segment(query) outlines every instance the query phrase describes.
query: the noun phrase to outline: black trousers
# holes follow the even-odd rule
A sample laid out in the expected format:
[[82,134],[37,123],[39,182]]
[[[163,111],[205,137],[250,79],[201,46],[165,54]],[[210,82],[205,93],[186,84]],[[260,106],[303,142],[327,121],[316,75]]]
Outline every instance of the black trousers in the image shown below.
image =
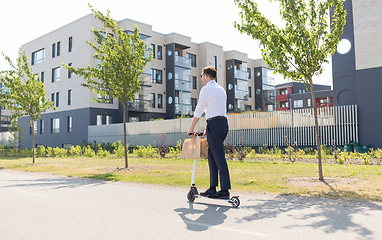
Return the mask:
[[227,135],[228,131],[228,124],[227,119],[223,118],[219,118],[217,119],[213,119],[207,122],[206,132],[207,136],[208,150],[208,159],[210,174],[210,186],[218,187],[218,173],[220,176],[220,184],[222,190],[226,190],[231,189],[231,186],[229,172],[225,156],[224,147],[224,141]]

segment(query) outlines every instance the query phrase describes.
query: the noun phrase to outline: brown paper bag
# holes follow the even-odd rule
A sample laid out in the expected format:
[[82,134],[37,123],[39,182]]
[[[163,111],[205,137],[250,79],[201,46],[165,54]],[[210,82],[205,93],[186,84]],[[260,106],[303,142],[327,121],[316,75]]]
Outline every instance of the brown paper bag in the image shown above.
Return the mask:
[[183,144],[182,151],[182,155],[180,155],[184,158],[193,159],[199,159],[206,158],[208,154],[207,153],[207,139],[193,138],[189,138],[191,139],[186,139]]

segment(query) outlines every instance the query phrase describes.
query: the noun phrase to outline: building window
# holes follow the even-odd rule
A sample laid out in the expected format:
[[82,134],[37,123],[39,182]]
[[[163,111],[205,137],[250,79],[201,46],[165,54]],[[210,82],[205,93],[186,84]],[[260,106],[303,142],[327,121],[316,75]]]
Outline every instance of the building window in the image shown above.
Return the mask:
[[193,76],[193,80],[192,83],[193,89],[197,89],[197,77],[195,76]]
[[37,64],[43,62],[44,62],[45,58],[45,49],[42,49],[32,53],[32,61],[31,65]]
[[151,93],[151,107],[154,108],[155,108],[155,104],[156,106],[155,101],[155,93]]
[[155,44],[151,44],[152,50],[152,57],[155,58]]
[[195,98],[191,98],[192,111],[196,111],[195,110],[197,103],[197,99]]
[[53,92],[51,95],[51,100],[53,103],[54,106],[55,98],[55,94]]
[[[37,130],[38,122],[37,121],[33,121],[33,131],[34,135],[37,134]],[[30,127],[30,133],[32,136],[32,127]]]
[[102,125],[102,115],[97,115],[97,125]]
[[217,56],[214,56],[214,67],[216,71],[217,69]]
[[191,65],[192,67],[196,67],[196,55],[195,54],[187,53],[187,59],[188,57],[191,61]]
[[56,94],[56,101],[55,106],[58,107],[59,107],[60,103],[59,105],[59,95],[60,95],[58,91]]
[[56,43],[52,44],[52,58],[56,57],[55,56],[56,48],[56,44],[54,44]]
[[51,133],[59,133],[59,129],[60,119],[58,118],[51,118]]
[[163,108],[163,95],[162,94],[158,94],[158,108]]
[[251,94],[252,90],[251,92],[251,87],[248,87],[248,95],[250,99],[252,96],[252,92]]
[[248,75],[248,79],[251,79],[251,69],[249,68],[247,68]]
[[40,134],[43,134],[44,132],[45,127],[44,124],[44,120],[42,119],[40,119]]
[[60,42],[57,42],[57,56],[60,56]]
[[60,67],[58,67],[53,69],[52,70],[52,83],[55,82],[61,81],[60,80]]
[[311,107],[311,99],[307,99],[307,106],[310,107]]
[[68,116],[67,123],[67,132],[72,132],[72,119],[73,121],[72,116]]
[[72,90],[70,90],[72,89],[68,90],[68,105],[72,105]]
[[293,103],[293,107],[296,108],[302,108],[303,106],[303,100],[294,100]]
[[162,60],[162,46],[158,46],[157,53],[157,59]]
[[[71,73],[68,69],[68,79],[72,77]],[[69,63],[68,66],[72,66],[72,63]]]
[[112,116],[111,115],[107,115],[106,118],[106,125],[112,124]]
[[162,84],[162,70],[152,69],[151,70],[151,75],[152,81],[153,83],[157,83]]
[[72,52],[72,37],[69,37],[68,48],[68,52]]
[[43,84],[44,82],[44,72],[41,72],[40,79]]

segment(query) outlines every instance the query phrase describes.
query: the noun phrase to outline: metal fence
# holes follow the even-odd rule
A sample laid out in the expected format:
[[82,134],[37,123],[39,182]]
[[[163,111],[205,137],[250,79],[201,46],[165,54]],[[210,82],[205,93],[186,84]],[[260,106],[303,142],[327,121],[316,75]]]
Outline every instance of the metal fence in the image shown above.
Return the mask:
[[[266,112],[260,112],[233,114],[228,116],[229,132],[227,137],[228,141],[232,141],[233,145],[239,145],[256,147],[265,144],[269,146],[287,146],[286,137],[290,143],[296,143],[300,146],[312,146],[316,145],[313,109],[301,109],[297,110]],[[342,145],[352,142],[350,141],[358,142],[358,132],[357,109],[357,105],[350,105],[348,106],[341,106],[321,108],[318,109],[318,122],[321,139],[321,144],[332,145],[332,140],[337,145]],[[178,140],[184,140],[192,120],[193,119],[177,119],[157,121],[130,123],[126,123],[129,146],[138,145],[158,145],[161,141],[160,136],[165,134],[166,138],[165,144],[170,144],[175,145]],[[111,124],[113,125],[89,126],[89,131],[88,141],[105,142],[114,142],[123,139],[123,124]],[[204,130],[206,125],[204,117],[202,117],[194,130]]]
[[[313,109],[300,109],[298,110],[266,112],[259,112],[242,114],[230,115],[228,119],[230,128],[228,139],[235,145],[254,146],[261,146],[266,143],[269,146],[286,146],[288,140],[290,144],[295,143],[300,146],[312,146],[316,145],[316,136]],[[358,142],[358,132],[357,109],[357,105],[327,107],[317,109],[318,122],[321,139],[321,144],[332,145],[333,141],[335,145],[342,145],[352,142],[350,141]]]

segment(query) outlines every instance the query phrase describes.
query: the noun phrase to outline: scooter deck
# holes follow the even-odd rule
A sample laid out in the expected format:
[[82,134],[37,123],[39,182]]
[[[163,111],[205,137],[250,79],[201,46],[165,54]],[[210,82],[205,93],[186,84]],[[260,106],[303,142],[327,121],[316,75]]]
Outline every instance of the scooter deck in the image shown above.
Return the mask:
[[229,198],[210,198],[206,196],[203,196],[199,195],[198,191],[197,191],[196,187],[192,186],[188,194],[187,195],[187,199],[191,202],[192,202],[197,198],[205,198],[209,199],[225,201],[229,203],[235,208],[237,208],[240,204],[239,196],[233,196]]

